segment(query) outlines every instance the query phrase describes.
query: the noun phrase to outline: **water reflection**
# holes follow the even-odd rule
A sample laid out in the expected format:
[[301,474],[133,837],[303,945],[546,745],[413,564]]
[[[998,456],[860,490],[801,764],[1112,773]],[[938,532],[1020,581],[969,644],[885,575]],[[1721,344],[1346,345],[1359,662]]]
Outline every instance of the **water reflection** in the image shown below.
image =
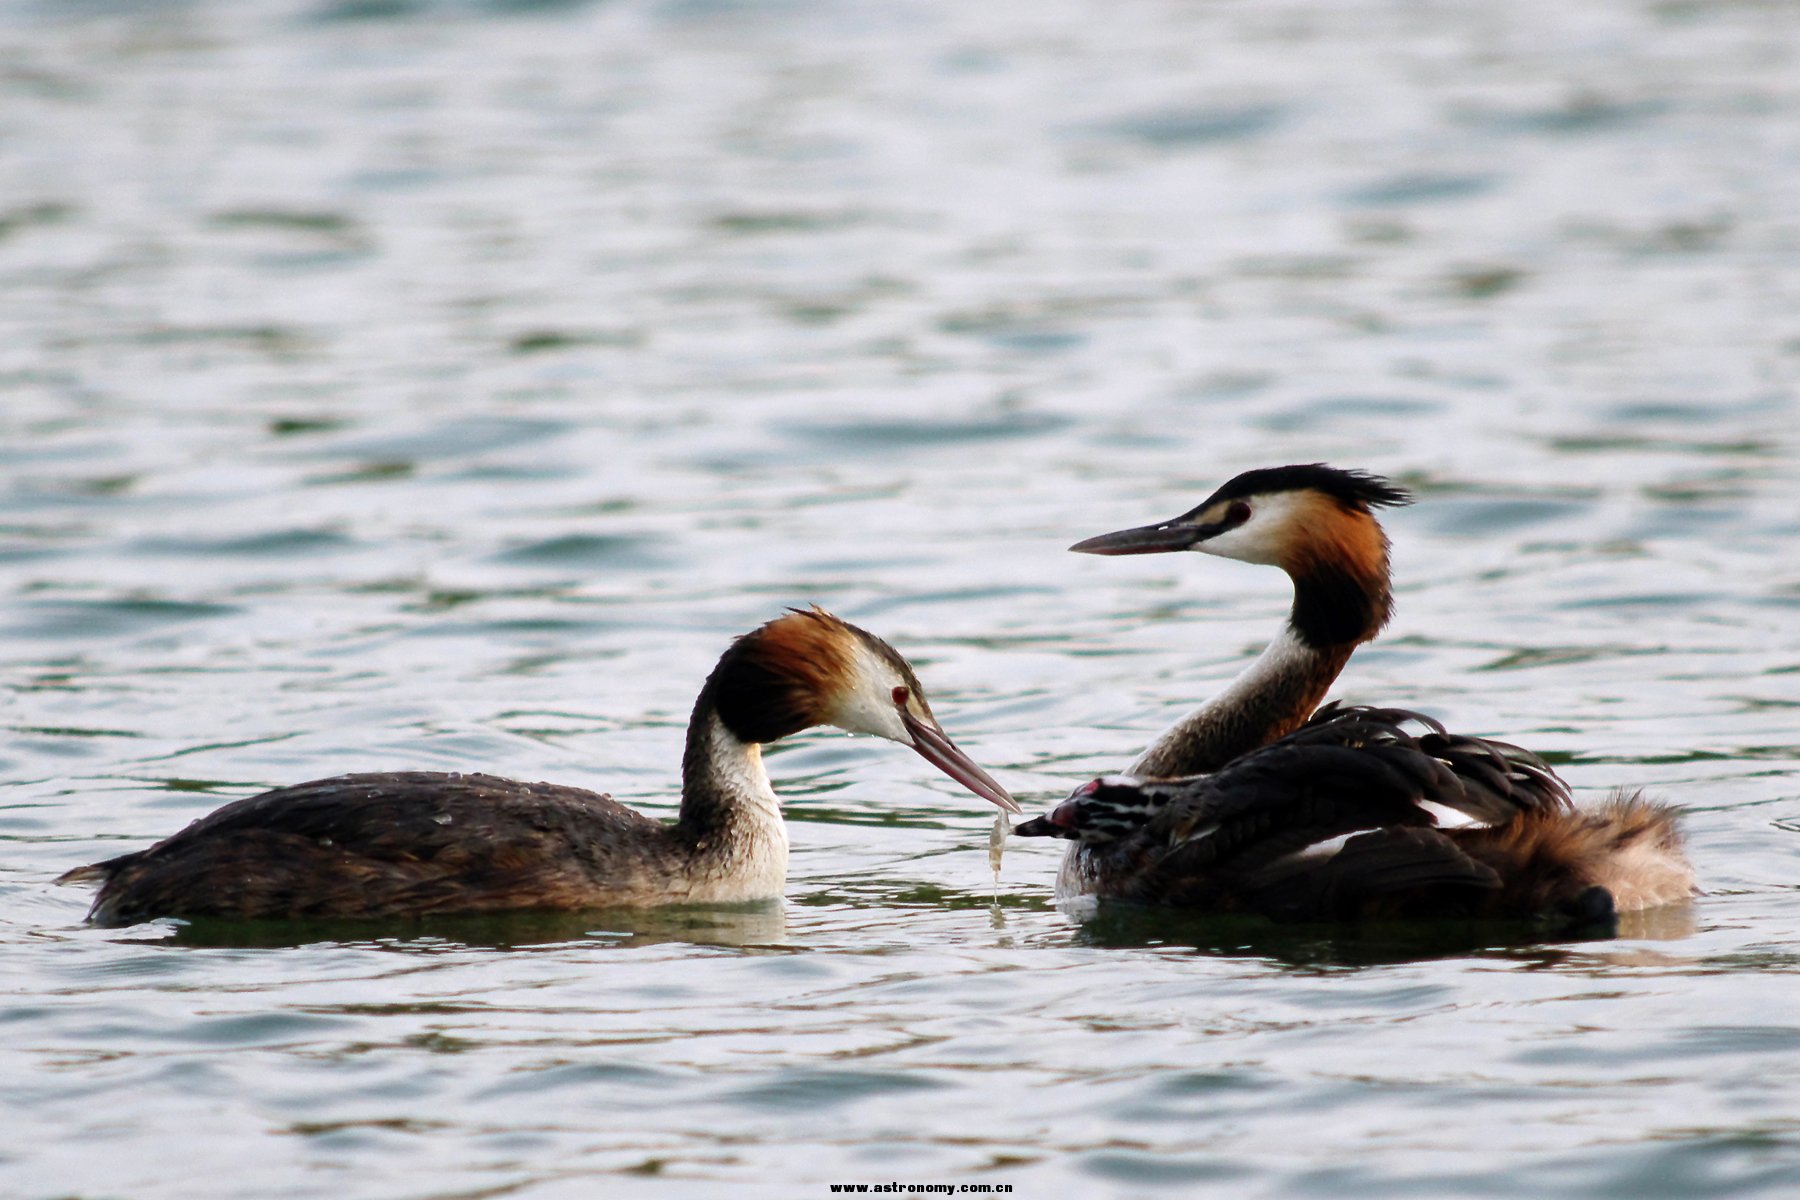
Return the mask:
[[[789,950],[785,910],[780,901],[727,907],[515,912],[420,918],[406,921],[339,920],[323,921],[238,921],[200,919],[156,923],[167,931],[152,944],[197,948],[280,948],[332,944],[425,953],[464,948],[503,950],[557,949],[577,943],[632,949],[673,943],[761,950]],[[132,942],[148,942],[139,926]]]
[[1675,940],[1693,933],[1692,906],[1684,905],[1625,915],[1612,922],[1574,928],[1553,928],[1527,921],[1464,921],[1371,922],[1355,926],[1282,924],[1258,917],[1200,915],[1172,909],[1109,902],[1069,908],[1079,922],[1073,938],[1074,944],[1109,949],[1185,948],[1206,956],[1236,959],[1254,958],[1293,968],[1360,967],[1437,960],[1528,949],[1537,952],[1547,945],[1605,942],[1619,937]]

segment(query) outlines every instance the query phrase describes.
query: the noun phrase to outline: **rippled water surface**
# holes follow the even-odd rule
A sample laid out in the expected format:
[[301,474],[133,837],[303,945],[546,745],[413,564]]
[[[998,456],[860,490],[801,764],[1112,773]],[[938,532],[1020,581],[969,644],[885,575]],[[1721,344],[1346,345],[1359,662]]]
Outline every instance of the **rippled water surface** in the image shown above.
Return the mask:
[[[0,11],[0,954],[1,1192],[38,1197],[826,1196],[833,1181],[1010,1185],[1015,1195],[1793,1195],[1800,1187],[1800,86],[1800,15],[1781,3],[950,2],[16,1]],[[1049,901],[1056,847],[1015,842],[994,887],[983,806],[904,751],[813,732],[771,753],[796,847],[784,907],[748,911],[327,928],[84,927],[87,891],[50,880],[270,785],[360,768],[476,769],[591,786],[666,815],[691,696],[729,638],[791,604],[817,601],[888,636],[917,662],[945,725],[1033,808],[1109,768],[1240,667],[1282,617],[1287,585],[1271,571],[1189,556],[1103,561],[1063,553],[1076,537],[1174,515],[1242,468],[1317,459],[1394,474],[1421,496],[1392,519],[1400,608],[1387,637],[1357,656],[1338,694],[1412,705],[1551,754],[1586,799],[1635,783],[1686,806],[1704,899],[1627,924],[1617,940],[1542,944],[1520,930],[1284,931],[1116,911],[1085,920]]]

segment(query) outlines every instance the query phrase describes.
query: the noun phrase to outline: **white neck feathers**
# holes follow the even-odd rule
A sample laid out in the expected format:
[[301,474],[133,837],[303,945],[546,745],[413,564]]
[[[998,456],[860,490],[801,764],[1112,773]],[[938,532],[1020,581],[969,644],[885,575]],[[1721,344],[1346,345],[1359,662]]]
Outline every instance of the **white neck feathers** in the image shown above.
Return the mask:
[[706,713],[702,757],[696,776],[686,779],[681,822],[693,835],[690,902],[728,903],[781,897],[784,889],[789,847],[779,802],[766,772],[759,743],[740,741],[715,713]]

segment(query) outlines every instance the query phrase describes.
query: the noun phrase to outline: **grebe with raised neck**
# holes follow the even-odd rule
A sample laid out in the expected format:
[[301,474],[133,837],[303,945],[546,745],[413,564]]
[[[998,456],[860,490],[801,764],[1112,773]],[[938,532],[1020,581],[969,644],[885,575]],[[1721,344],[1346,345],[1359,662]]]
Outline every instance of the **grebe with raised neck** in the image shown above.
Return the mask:
[[[1174,520],[1087,538],[1070,549],[1104,556],[1193,551],[1283,568],[1294,584],[1294,602],[1284,630],[1224,691],[1164,732],[1123,774],[1095,781],[1014,833],[1070,839],[1057,892],[1314,921],[1386,917],[1528,917],[1583,924],[1610,922],[1616,914],[1685,900],[1697,892],[1674,808],[1623,792],[1589,811],[1573,806],[1566,785],[1539,756],[1507,743],[1450,734],[1429,718],[1400,709],[1317,707],[1357,646],[1378,636],[1391,614],[1388,541],[1374,510],[1410,503],[1407,491],[1376,475],[1307,464],[1247,471]],[[1471,823],[1439,829],[1438,816],[1448,810]]]

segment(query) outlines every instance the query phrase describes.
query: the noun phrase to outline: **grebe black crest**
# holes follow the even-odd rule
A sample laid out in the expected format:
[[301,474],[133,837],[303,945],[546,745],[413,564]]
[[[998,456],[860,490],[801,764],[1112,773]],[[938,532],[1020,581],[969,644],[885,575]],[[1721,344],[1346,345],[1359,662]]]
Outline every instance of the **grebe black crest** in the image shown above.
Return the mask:
[[147,849],[70,871],[60,882],[100,881],[90,920],[122,925],[161,916],[239,918],[357,918],[548,909],[735,903],[780,897],[785,883],[788,845],[780,808],[763,765],[760,745],[820,724],[906,744],[973,793],[1011,812],[1019,809],[1007,792],[949,739],[933,715],[914,671],[882,639],[817,608],[792,611],[735,640],[704,684],[690,719],[683,762],[681,814],[673,824],[657,821],[584,789],[472,774],[397,772],[350,775],[283,788],[230,803]]
[[[1296,594],[1285,630],[1224,692],[1176,724],[1141,754],[1126,774],[1087,784],[1049,814],[1018,826],[1016,834],[1070,839],[1058,892],[1320,921],[1368,917],[1521,916],[1584,923],[1691,897],[1696,892],[1673,808],[1624,793],[1588,812],[1572,806],[1566,785],[1540,757],[1508,743],[1454,735],[1420,714],[1394,709],[1318,707],[1357,645],[1376,638],[1391,614],[1388,542],[1375,511],[1411,502],[1409,492],[1376,475],[1307,464],[1247,471],[1174,520],[1086,539],[1072,550],[1107,555],[1195,551],[1283,568]],[[1470,823],[1439,829],[1444,812]]]

